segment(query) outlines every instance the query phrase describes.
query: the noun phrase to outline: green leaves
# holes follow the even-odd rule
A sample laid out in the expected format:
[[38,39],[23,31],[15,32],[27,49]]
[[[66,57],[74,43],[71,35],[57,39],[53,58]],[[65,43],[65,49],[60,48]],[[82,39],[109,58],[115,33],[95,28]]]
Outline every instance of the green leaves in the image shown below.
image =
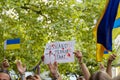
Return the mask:
[[[42,0],[2,0],[0,5],[0,9],[1,13],[0,13],[2,22],[0,22],[0,38],[1,36],[0,43],[0,53],[5,55],[11,61],[15,61],[16,59],[20,59],[26,64],[29,71],[35,64],[39,62],[40,58],[43,54],[45,45],[49,42],[56,41],[61,41],[76,40],[75,50],[80,50],[83,52],[84,60],[87,64],[87,66],[91,66],[96,67],[97,63],[95,61],[95,43],[93,40],[92,30],[94,25],[94,20],[97,20],[101,13],[104,5],[105,5],[105,1],[97,0],[98,1],[92,0],[83,0],[83,2],[76,2],[76,0],[47,0],[46,2]],[[3,41],[7,39],[18,38],[18,36],[21,40],[21,50],[4,51],[3,48]],[[74,73],[80,74],[82,73],[78,70],[79,68],[78,64],[75,59],[75,63],[61,64],[59,65],[60,71],[60,73],[65,74],[67,73],[65,72]],[[46,66],[42,64],[42,71],[46,70],[48,69],[43,67]],[[12,12],[6,13],[3,14],[4,10],[7,12],[12,9]],[[91,67],[89,68],[92,72],[93,71]],[[0,55],[2,58],[0,59],[3,59],[3,55]],[[94,70],[96,69],[98,68],[94,68]],[[12,15],[13,17],[10,16]]]

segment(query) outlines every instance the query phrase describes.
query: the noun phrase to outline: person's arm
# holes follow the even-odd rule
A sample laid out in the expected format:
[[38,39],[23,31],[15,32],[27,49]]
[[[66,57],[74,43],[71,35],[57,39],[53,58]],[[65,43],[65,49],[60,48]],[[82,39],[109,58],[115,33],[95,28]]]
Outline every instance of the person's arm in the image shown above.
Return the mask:
[[26,66],[25,65],[21,65],[23,64],[19,61],[16,62],[17,68],[21,76],[21,80],[26,80],[25,76]]
[[90,76],[90,73],[88,69],[85,64],[86,63],[83,63],[82,57],[82,53],[79,51],[75,51],[77,52],[74,52],[75,55],[78,60],[83,73],[85,79],[88,80],[89,80]]
[[37,64],[36,69],[36,74],[34,75],[35,79],[36,80],[41,80],[40,73],[40,67],[41,61]]
[[38,64],[32,69],[37,72],[35,73],[38,75],[40,75],[40,65],[42,61],[41,59]]
[[112,64],[111,66],[112,62],[113,61],[114,61],[116,57],[116,55],[115,54],[111,54],[109,58],[108,59],[106,72],[112,77],[112,72],[111,68],[112,70]]
[[50,64],[52,63],[48,64],[48,66],[52,75],[55,80],[62,80],[62,78],[59,73],[58,70],[58,66],[57,62],[54,62],[54,64]]
[[36,71],[37,71],[36,74],[39,75],[40,75],[40,66],[38,64]]

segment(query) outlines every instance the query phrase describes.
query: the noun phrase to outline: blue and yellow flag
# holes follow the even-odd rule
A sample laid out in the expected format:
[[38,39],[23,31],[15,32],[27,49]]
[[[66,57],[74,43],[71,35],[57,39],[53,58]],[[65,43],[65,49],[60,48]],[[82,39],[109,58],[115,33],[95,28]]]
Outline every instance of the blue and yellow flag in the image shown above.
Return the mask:
[[114,23],[113,32],[112,31],[113,35],[112,37],[113,37],[114,40],[120,33],[120,2],[119,4],[118,10],[117,14],[116,19]]
[[104,51],[112,51],[112,32],[113,28],[116,28],[120,26],[120,0],[107,0],[107,4],[103,14],[102,15],[95,28],[94,29],[94,34],[96,34],[97,43],[96,54],[97,61],[102,61],[102,58],[104,54]]
[[20,39],[18,37],[17,39],[13,39],[7,40],[4,42],[4,49],[8,50],[11,49],[19,49],[20,47]]
[[117,14],[116,19],[114,23],[114,27],[112,28],[119,28],[120,26],[120,1],[119,4]]

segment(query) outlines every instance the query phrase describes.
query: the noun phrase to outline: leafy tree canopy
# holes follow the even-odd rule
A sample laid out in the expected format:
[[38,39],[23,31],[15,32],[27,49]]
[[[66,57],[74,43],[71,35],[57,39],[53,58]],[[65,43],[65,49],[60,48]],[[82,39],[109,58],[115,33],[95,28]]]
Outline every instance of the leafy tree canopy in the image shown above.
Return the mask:
[[[11,63],[11,68],[16,69],[14,61],[17,59],[21,59],[20,60],[27,65],[27,69],[30,70],[36,64],[37,64],[44,52],[44,50],[46,43],[56,41],[60,41],[75,40],[76,42],[75,49],[77,50],[81,50],[83,54],[84,58],[84,61],[87,65],[91,72],[92,72],[97,69],[98,69],[96,61],[95,52],[95,47],[96,47],[92,32],[93,28],[94,27],[96,22],[99,18],[102,11],[105,5],[105,0],[76,0],[27,0],[1,0],[0,3],[0,38],[1,36],[0,43],[0,54],[1,52],[0,58],[1,62],[5,56]],[[61,64],[59,66],[60,73],[64,74],[69,73],[74,73],[81,74],[77,60],[73,63]],[[12,39],[15,38],[20,38],[21,40],[21,48],[18,50],[8,50],[6,52],[3,48],[4,42],[7,39]],[[41,67],[41,71],[43,71],[47,70],[46,65],[42,64]]]

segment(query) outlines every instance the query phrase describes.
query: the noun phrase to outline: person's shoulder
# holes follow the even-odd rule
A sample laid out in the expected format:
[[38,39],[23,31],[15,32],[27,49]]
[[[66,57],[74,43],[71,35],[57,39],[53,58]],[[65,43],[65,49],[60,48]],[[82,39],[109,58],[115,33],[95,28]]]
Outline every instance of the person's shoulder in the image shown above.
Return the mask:
[[120,80],[120,73],[115,77],[114,76],[113,80]]

